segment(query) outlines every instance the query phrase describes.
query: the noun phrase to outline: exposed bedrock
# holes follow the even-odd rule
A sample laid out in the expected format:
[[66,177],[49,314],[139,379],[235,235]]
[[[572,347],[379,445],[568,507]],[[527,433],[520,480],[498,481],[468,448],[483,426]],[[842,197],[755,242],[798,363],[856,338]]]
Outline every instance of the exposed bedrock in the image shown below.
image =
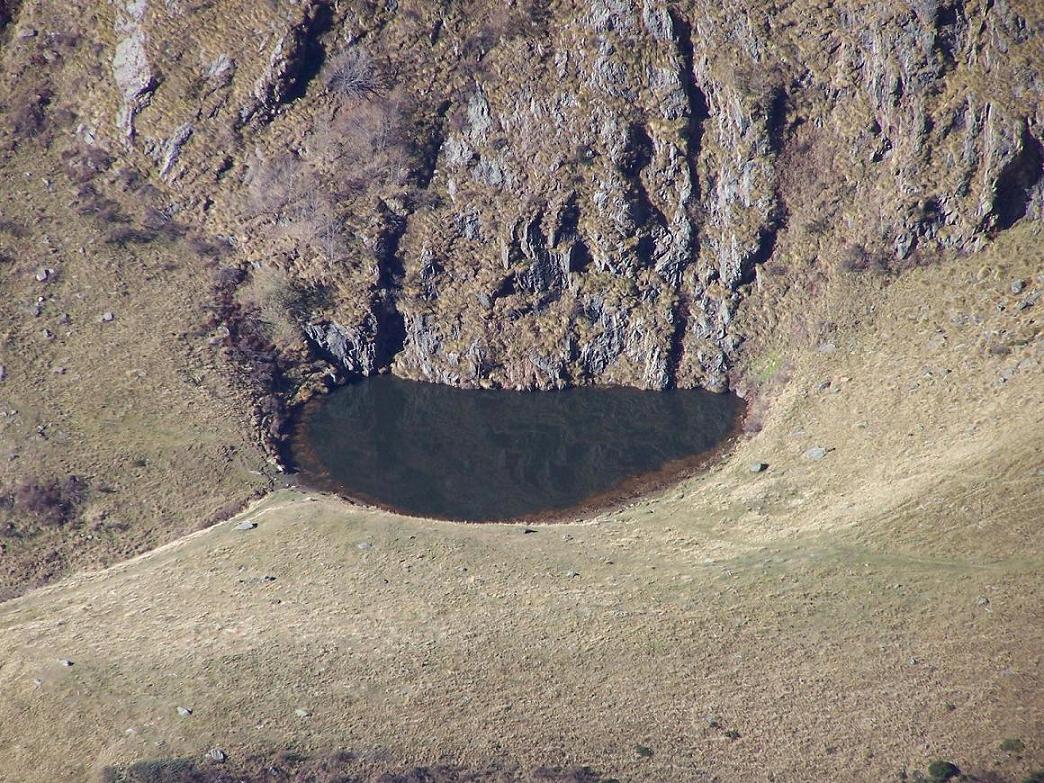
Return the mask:
[[[249,4],[242,29],[220,23],[199,24],[198,75],[190,84],[157,78],[188,58],[191,46],[170,33],[195,14],[174,3],[121,0],[114,9],[117,38],[112,60],[119,115],[94,121],[120,140],[130,138],[185,211],[235,239],[246,260],[280,266],[298,285],[328,294],[298,321],[312,343],[355,375],[388,368],[402,375],[458,385],[551,388],[586,383],[727,388],[732,364],[748,337],[742,308],[758,306],[763,268],[821,267],[827,274],[853,246],[893,263],[946,248],[969,252],[1018,221],[1041,219],[1044,117],[1040,50],[1044,13],[1037,3],[1002,0],[917,0],[908,4],[750,2],[723,10],[715,3],[601,0],[554,3],[341,3]],[[275,206],[243,208],[245,193],[259,181],[287,193]],[[278,157],[282,173],[258,180],[251,171]]]
[[673,384],[725,389],[731,360],[745,337],[734,326],[736,311],[756,293],[757,267],[772,261],[782,234],[832,233],[822,263],[853,242],[900,260],[922,247],[974,249],[988,233],[1041,214],[1040,88],[1021,76],[1028,100],[1021,104],[970,86],[1003,69],[1002,52],[1023,36],[1025,24],[1010,7],[927,4],[885,20],[877,32],[841,10],[838,28],[793,17],[793,38],[746,16],[673,12],[651,2],[635,13],[628,4],[594,3],[525,54],[508,50],[490,67],[496,78],[481,79],[457,98],[455,127],[445,138],[433,187],[445,200],[412,220],[402,245],[407,273],[401,306],[409,328],[395,371],[439,382],[545,388],[596,381],[660,389]]

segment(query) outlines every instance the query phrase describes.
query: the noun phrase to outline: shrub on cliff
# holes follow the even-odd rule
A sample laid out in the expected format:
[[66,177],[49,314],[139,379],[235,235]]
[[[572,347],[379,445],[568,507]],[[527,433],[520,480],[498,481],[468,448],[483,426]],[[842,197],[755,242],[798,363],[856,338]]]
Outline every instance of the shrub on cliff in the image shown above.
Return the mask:
[[371,57],[363,50],[357,47],[350,47],[337,55],[329,62],[326,83],[328,90],[336,96],[343,99],[352,99],[377,94],[379,87],[377,71]]

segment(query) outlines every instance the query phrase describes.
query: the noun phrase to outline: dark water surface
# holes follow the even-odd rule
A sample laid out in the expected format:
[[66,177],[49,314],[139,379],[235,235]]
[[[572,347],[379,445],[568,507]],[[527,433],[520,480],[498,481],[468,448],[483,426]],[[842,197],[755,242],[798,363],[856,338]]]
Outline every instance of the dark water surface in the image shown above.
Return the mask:
[[415,382],[384,375],[348,385],[307,404],[291,440],[291,455],[306,483],[411,514],[461,520],[502,520],[566,509],[619,492],[635,479],[670,467],[681,468],[720,443],[732,430],[742,405],[736,397],[693,390],[654,392],[620,388],[586,388],[549,392],[464,390],[448,386]]

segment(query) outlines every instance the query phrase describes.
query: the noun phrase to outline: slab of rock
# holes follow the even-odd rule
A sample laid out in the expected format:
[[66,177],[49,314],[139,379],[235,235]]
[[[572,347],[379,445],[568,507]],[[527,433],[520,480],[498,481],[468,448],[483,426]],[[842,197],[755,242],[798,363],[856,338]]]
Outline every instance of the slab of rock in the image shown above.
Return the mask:
[[349,372],[370,375],[376,366],[376,349],[375,344],[377,324],[375,318],[368,316],[359,325],[352,327],[345,327],[335,321],[307,324],[304,331],[316,345],[332,354]]
[[117,118],[117,125],[128,139],[133,139],[135,133],[134,126],[135,117],[149,102],[156,83],[148,59],[144,21],[148,5],[147,0],[124,0],[116,5],[114,29],[116,40],[111,66],[114,80],[121,95],[121,105]]
[[1025,282],[1020,279],[1016,279],[1011,282],[1010,286],[1010,290],[1013,295],[1017,295],[1023,291],[1025,287]]
[[768,464],[763,462],[754,462],[749,465],[751,473],[759,473],[763,472],[768,469]]
[[243,531],[250,530],[257,528],[257,523],[253,521],[249,520],[245,520],[240,522],[235,525],[234,529]]
[[66,659],[60,659],[59,662],[61,666],[69,668],[73,666],[73,661]]
[[115,314],[111,311],[105,311],[101,316],[101,321],[106,323],[111,322],[115,320]]
[[821,460],[828,454],[828,449],[818,446],[808,449],[805,453],[805,457],[810,460],[815,461]]
[[310,717],[311,713],[307,710],[302,708],[296,708],[295,711],[295,715],[300,718],[305,718]]
[[182,717],[187,717],[192,715],[193,710],[190,708],[182,706],[177,706],[177,714]]
[[189,122],[177,127],[172,137],[164,143],[160,172],[160,177],[167,178],[178,161],[182,148],[191,137],[194,131],[193,127]]
[[223,749],[216,747],[210,750],[206,755],[206,759],[217,764],[223,764],[227,759],[227,755]]

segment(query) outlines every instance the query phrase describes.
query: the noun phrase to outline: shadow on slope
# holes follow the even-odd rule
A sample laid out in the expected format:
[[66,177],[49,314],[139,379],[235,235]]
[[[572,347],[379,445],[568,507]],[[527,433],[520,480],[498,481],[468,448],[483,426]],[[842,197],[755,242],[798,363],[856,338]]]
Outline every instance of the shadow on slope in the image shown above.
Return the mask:
[[494,764],[474,769],[448,764],[388,770],[375,763],[367,762],[350,752],[341,751],[319,756],[307,756],[286,751],[269,760],[255,759],[239,764],[218,764],[211,761],[201,763],[188,759],[163,759],[138,762],[126,767],[111,767],[102,772],[101,783],[617,783],[615,779],[607,778],[587,767],[566,768],[544,767],[524,771],[507,764]]

